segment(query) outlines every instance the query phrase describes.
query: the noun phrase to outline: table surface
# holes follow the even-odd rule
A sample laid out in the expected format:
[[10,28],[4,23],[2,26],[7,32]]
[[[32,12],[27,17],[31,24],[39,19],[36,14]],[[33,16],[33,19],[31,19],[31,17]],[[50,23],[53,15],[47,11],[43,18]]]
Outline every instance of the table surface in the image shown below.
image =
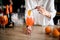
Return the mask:
[[59,36],[58,38],[55,38],[51,35],[46,35],[44,31],[44,27],[38,26],[33,26],[32,30],[33,28],[31,35],[27,35],[23,32],[22,28],[23,30],[24,26],[17,26],[13,28],[5,28],[4,31],[1,27],[0,30],[0,40],[59,40]]

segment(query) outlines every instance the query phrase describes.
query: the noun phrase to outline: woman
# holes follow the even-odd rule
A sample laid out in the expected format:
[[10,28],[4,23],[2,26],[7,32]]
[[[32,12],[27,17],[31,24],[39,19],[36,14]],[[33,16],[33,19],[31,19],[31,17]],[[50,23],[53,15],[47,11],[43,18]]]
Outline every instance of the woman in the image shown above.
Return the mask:
[[[26,11],[25,11],[25,21],[27,17],[27,12],[28,10],[32,10],[33,19],[34,19],[34,24],[39,24],[39,25],[54,25],[54,23],[53,23],[53,19],[55,16],[56,15],[56,11],[54,7],[54,0],[25,0]],[[31,27],[29,27],[29,24],[27,28],[28,28],[28,30],[30,30],[31,31]],[[33,9],[33,10],[32,9]]]

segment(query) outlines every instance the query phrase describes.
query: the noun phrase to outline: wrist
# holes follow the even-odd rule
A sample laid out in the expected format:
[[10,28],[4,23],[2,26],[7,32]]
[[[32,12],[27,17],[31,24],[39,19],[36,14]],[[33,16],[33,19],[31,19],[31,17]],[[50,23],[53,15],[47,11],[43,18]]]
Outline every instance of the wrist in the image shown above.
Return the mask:
[[49,17],[50,18],[51,18],[51,14],[47,11],[46,10],[45,16]]

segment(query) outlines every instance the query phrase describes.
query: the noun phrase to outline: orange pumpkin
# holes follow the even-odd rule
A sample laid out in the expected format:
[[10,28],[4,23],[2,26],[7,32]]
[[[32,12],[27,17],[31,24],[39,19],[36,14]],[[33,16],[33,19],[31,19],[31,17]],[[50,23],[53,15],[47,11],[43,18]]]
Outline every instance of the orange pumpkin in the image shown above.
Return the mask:
[[34,24],[34,20],[31,18],[27,17],[26,19],[26,23],[28,26],[32,26]]
[[57,28],[58,32],[59,30],[59,36],[60,34],[60,28]]
[[52,33],[54,37],[59,37],[59,31],[55,28],[54,28]]
[[52,33],[51,32],[51,27],[49,26],[48,25],[45,29],[46,34]]
[[2,25],[6,25],[8,22],[8,18],[5,14],[3,17],[4,21],[3,21]]

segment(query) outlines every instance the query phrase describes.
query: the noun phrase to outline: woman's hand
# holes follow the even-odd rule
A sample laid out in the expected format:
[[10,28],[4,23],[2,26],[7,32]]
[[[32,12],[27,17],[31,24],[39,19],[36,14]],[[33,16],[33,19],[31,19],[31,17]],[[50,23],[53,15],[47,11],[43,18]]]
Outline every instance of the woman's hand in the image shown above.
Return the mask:
[[40,6],[36,6],[35,10],[36,8],[38,12],[39,10],[39,13],[46,16],[50,18],[51,16],[49,12],[48,11],[47,12],[45,8],[44,10],[44,8]]

